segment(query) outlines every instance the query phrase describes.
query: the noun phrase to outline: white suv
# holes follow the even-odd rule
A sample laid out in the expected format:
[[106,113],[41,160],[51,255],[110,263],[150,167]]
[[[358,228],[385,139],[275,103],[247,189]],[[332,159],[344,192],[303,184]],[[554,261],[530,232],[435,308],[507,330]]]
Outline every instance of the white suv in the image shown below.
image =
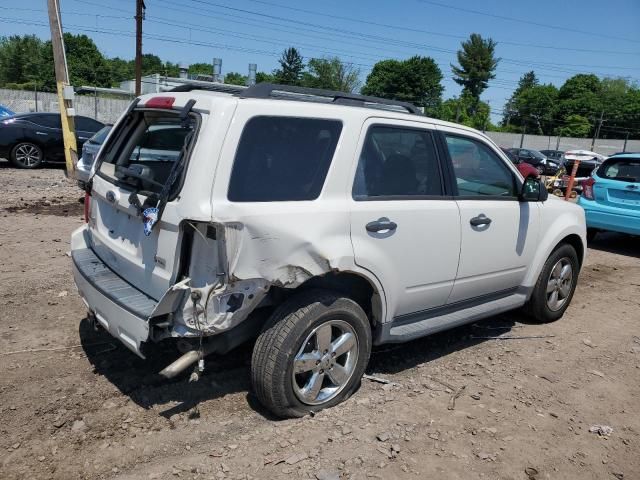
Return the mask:
[[340,403],[358,387],[373,345],[406,341],[520,307],[540,323],[560,318],[571,301],[586,248],[585,218],[581,207],[550,197],[539,180],[524,179],[492,140],[472,129],[422,116],[412,105],[375,98],[325,91],[261,84],[247,89],[187,86],[177,91],[140,97],[117,122],[100,150],[90,192],[87,224],[72,234],[74,280],[94,319],[140,357],[155,343],[179,337],[193,347],[160,373],[170,378],[197,362],[195,374],[203,368],[202,358],[212,352],[223,353],[256,336],[252,362],[252,386],[259,400],[279,416],[298,416]]

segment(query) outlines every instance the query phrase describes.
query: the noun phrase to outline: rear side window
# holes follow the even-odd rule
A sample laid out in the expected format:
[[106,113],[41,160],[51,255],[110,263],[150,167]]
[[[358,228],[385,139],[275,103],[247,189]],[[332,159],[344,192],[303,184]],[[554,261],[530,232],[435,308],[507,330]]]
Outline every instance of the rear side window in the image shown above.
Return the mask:
[[598,176],[609,179],[631,182],[640,182],[640,158],[633,159],[629,158],[629,159],[610,160],[604,163],[599,169]]
[[432,137],[430,131],[401,127],[376,125],[369,129],[361,152],[353,188],[353,197],[356,201],[388,197],[420,198],[426,196],[441,196],[443,192],[440,172]]
[[102,128],[104,125],[96,121],[87,117],[79,116],[75,118],[75,125],[78,130],[92,132],[96,132]]
[[228,193],[228,200],[238,202],[302,201],[316,199],[321,192],[342,128],[341,121],[334,120],[290,117],[259,116],[248,121],[241,136],[232,170]]
[[60,115],[37,115],[27,119],[38,125],[45,127],[61,129],[61,119]]

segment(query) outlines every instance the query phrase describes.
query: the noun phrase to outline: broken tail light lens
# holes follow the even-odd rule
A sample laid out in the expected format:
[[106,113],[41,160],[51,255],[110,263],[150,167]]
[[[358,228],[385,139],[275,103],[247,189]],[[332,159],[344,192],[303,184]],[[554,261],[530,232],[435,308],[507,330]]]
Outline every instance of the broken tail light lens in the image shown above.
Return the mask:
[[595,184],[595,180],[592,176],[586,180],[582,181],[582,190],[583,188],[582,194],[585,198],[590,200],[594,200],[594,196],[593,185]]
[[153,97],[146,102],[145,105],[146,108],[152,108],[171,109],[175,101],[175,97],[161,96]]

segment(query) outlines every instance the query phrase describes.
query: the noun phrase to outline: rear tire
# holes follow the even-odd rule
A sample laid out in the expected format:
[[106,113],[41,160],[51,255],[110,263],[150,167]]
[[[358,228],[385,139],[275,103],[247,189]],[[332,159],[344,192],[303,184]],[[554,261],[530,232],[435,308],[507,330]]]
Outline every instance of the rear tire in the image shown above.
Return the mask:
[[594,241],[594,240],[599,232],[598,231],[597,229],[589,228],[587,228],[587,241],[590,242]]
[[320,290],[309,290],[293,297],[276,309],[257,340],[253,352],[251,366],[251,375],[253,390],[260,402],[278,417],[300,417],[335,405],[349,398],[359,385],[369,359],[372,341],[369,321],[363,310],[356,302],[337,293]]
[[36,144],[29,142],[21,142],[14,146],[11,152],[11,163],[18,168],[27,169],[33,169],[39,167],[42,163],[44,159],[44,154],[42,149]]
[[575,291],[579,270],[579,263],[576,251],[571,245],[565,243],[558,246],[551,254],[545,263],[537,281],[529,301],[522,310],[533,320],[542,324],[554,321],[563,316],[570,303]]

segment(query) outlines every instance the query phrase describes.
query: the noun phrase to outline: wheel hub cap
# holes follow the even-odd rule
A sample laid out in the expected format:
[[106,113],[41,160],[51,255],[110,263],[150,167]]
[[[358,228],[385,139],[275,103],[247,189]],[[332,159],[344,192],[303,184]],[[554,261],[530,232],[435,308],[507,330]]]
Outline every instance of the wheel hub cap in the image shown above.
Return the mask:
[[309,405],[318,405],[328,402],[340,393],[350,381],[356,366],[358,355],[358,340],[354,329],[350,324],[342,320],[330,320],[313,329],[302,344],[293,361],[292,385],[296,397],[302,402]]
[[548,280],[546,292],[547,296],[547,305],[550,310],[557,311],[561,309],[567,301],[573,284],[573,269],[570,260],[566,257],[559,260],[552,269]]

